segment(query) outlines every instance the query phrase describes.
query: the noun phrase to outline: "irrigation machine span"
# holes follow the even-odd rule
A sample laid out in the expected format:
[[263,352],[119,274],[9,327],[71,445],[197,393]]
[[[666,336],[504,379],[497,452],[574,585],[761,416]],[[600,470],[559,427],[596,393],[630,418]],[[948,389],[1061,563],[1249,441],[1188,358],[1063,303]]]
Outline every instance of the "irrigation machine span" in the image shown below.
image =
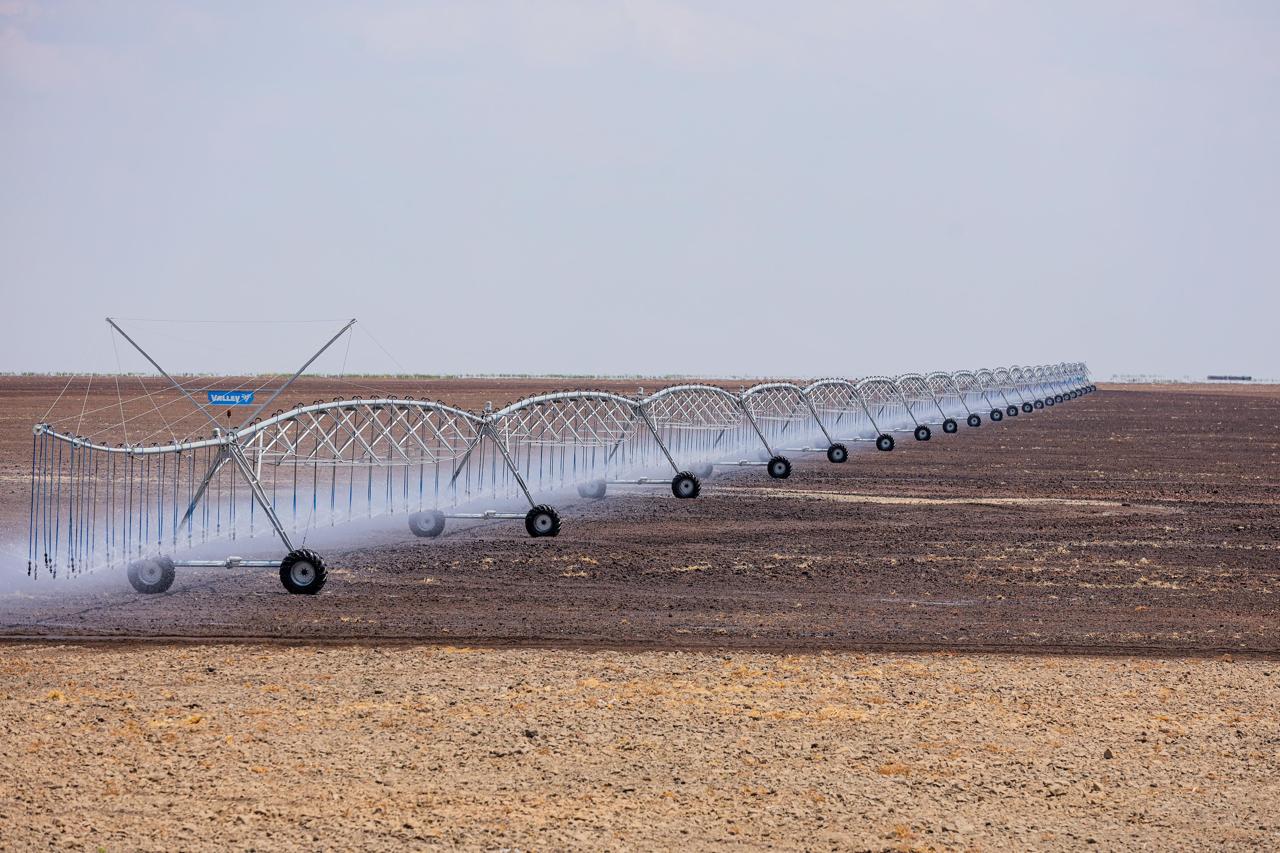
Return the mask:
[[[892,451],[899,433],[928,442],[934,426],[949,434],[981,425],[984,410],[992,422],[1056,405],[1096,390],[1083,363],[813,381],[808,386],[775,381],[735,391],[707,384],[683,384],[632,396],[597,390],[568,390],[531,396],[500,409],[472,412],[440,402],[403,397],[333,399],[262,414],[313,362],[355,324],[352,320],[237,426],[226,428],[112,320],[110,325],[209,421],[209,435],[165,444],[109,443],[43,422],[33,426],[28,574],[71,572],[122,565],[136,591],[155,594],[169,589],[178,568],[247,566],[275,569],[289,593],[314,594],[326,583],[326,565],[320,554],[299,544],[308,531],[377,516],[403,515],[414,536],[436,537],[452,519],[520,520],[531,537],[556,536],[563,522],[552,497],[575,491],[585,499],[603,499],[611,488],[668,487],[675,499],[695,499],[717,466],[760,466],[772,479],[786,479],[793,467],[785,453],[823,452],[831,463],[845,463],[852,442],[872,442],[879,451]],[[279,539],[281,559],[180,559],[174,555],[198,546],[267,532]]]

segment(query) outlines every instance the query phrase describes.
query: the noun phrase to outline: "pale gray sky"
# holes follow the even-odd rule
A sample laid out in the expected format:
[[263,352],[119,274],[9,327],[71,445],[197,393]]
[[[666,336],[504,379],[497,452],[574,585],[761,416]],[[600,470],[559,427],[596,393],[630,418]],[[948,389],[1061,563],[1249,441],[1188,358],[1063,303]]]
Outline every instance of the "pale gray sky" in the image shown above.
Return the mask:
[[[101,317],[309,319],[357,316],[407,370],[426,372],[611,372],[806,376],[1086,359],[1098,373],[1242,371],[1280,377],[1276,327],[1280,295],[1280,4],[1272,2],[973,2],[815,3],[39,2],[0,0],[0,370],[110,370],[114,355]],[[168,334],[174,369],[286,369],[327,327],[257,325]],[[348,369],[398,370],[376,346],[353,346]]]

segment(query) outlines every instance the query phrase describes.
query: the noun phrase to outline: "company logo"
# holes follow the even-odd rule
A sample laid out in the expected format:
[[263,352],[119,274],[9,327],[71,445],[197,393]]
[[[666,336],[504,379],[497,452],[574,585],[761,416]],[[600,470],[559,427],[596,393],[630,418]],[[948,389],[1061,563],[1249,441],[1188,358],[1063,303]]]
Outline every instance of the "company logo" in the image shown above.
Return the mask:
[[251,391],[207,391],[208,403],[212,405],[221,405],[240,406],[253,404],[255,392]]

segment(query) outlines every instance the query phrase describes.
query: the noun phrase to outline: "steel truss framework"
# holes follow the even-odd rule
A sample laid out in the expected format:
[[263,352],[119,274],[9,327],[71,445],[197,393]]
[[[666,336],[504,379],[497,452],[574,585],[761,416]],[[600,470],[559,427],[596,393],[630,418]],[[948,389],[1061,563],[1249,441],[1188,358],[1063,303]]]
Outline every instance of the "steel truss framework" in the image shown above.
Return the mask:
[[[100,444],[42,423],[34,427],[28,564],[30,574],[76,572],[104,565],[127,565],[133,586],[146,593],[167,590],[176,567],[251,565],[277,568],[289,592],[314,593],[324,584],[325,566],[318,553],[295,546],[294,538],[319,528],[387,514],[404,514],[416,536],[439,536],[449,519],[522,519],[531,537],[556,535],[562,521],[548,500],[573,489],[584,498],[603,498],[609,489],[661,484],[682,500],[695,498],[716,466],[761,466],[775,480],[792,473],[786,452],[825,451],[830,462],[844,463],[853,442],[873,442],[879,450],[893,450],[897,433],[929,441],[934,426],[954,434],[962,421],[971,427],[1058,404],[1094,390],[1084,363],[919,374],[759,384],[736,393],[713,385],[680,384],[643,397],[587,389],[535,395],[495,411],[474,413],[439,402],[411,398],[339,399],[280,411],[198,440],[148,446]],[[170,555],[184,548],[270,532],[289,554],[281,560],[174,560]]]

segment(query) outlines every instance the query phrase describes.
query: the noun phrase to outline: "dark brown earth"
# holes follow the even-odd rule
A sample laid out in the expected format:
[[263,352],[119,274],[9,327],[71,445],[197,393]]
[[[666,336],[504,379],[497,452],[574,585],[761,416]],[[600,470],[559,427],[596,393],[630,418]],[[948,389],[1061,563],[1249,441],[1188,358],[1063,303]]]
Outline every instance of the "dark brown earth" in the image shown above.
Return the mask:
[[[531,540],[511,522],[452,529],[434,542],[402,537],[353,551],[328,550],[331,578],[319,598],[286,596],[271,570],[182,570],[170,594],[138,597],[119,579],[102,592],[79,580],[23,584],[0,600],[0,632],[13,636],[271,638],[447,641],[451,643],[626,648],[1009,650],[1161,654],[1280,653],[1280,428],[1280,389],[1269,387],[1106,387],[1066,405],[920,443],[905,439],[893,453],[859,452],[840,467],[815,454],[798,457],[790,480],[772,482],[757,468],[716,474],[697,501],[679,502],[661,489],[560,506],[566,525],[558,538]],[[456,379],[437,383],[429,396],[468,401],[519,396],[539,388]],[[21,468],[17,443],[5,444],[6,472]]]

